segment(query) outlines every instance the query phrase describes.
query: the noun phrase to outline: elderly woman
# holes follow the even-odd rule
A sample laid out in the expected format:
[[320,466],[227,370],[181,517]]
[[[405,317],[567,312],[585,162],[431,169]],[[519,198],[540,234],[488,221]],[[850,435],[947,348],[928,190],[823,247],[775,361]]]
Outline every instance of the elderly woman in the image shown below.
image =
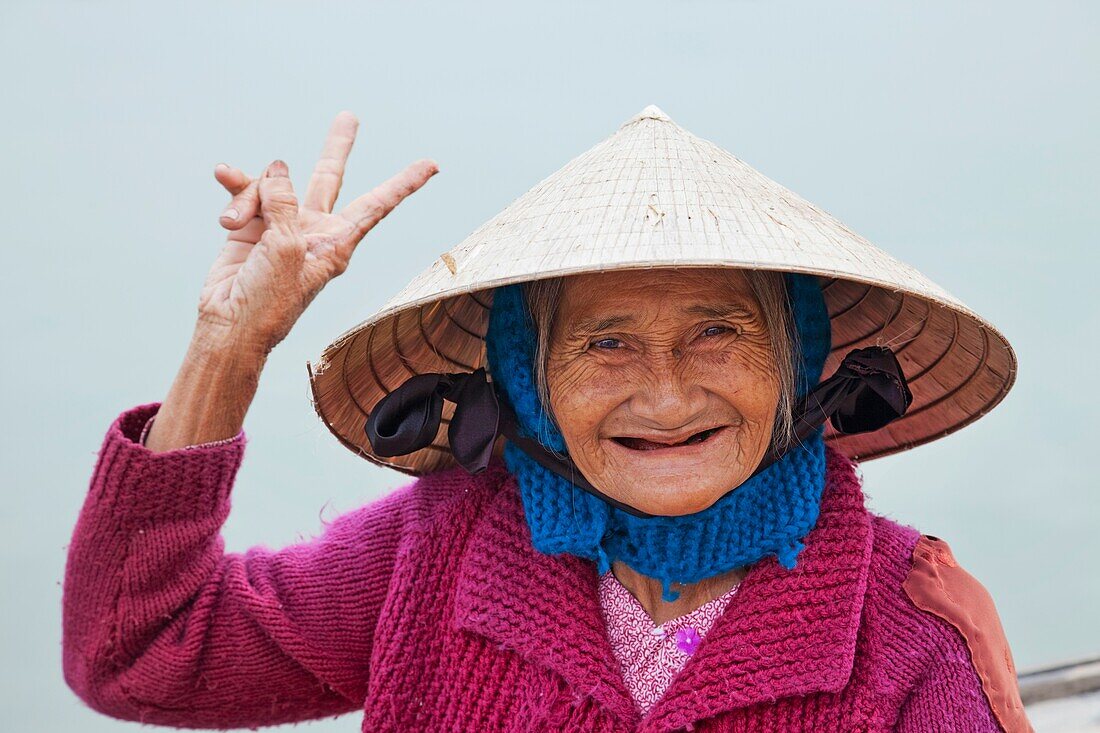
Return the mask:
[[245,445],[243,421],[266,357],[328,280],[341,273],[367,231],[438,170],[425,159],[332,214],[357,120],[338,115],[301,207],[281,160],[255,179],[224,166],[215,175],[235,198],[221,218],[230,238],[208,279],[188,357],[165,400],[124,410],[107,432],[69,552],[64,591],[64,672],[69,685],[92,708],[114,717],[184,727],[256,727],[363,710],[363,731],[1030,731],[1017,690],[1011,654],[989,593],[955,561],[947,542],[866,510],[856,463],[937,439],[988,412],[1013,384],[1016,357],[995,328],[912,269],[878,250],[830,216],[649,106],[606,139],[545,179],[447,253],[374,316],[341,335],[309,370],[316,410],[336,437],[360,456],[420,478],[380,500],[337,518],[318,539],[280,549],[225,553],[220,533]]

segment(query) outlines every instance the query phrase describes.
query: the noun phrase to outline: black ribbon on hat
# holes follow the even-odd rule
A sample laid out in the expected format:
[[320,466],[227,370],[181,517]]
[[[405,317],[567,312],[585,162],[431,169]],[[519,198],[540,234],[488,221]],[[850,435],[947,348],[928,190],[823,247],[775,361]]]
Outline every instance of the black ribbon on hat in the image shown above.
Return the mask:
[[806,394],[795,409],[795,434],[800,439],[805,438],[828,419],[840,434],[857,434],[879,429],[905,413],[912,402],[912,395],[896,356],[889,347],[875,346],[850,351],[834,374]]
[[497,399],[483,367],[471,373],[427,373],[410,377],[402,385],[378,402],[368,417],[364,430],[375,453],[380,456],[389,457],[410,453],[432,444],[441,423],[444,398],[457,406],[448,427],[448,439],[451,451],[457,462],[471,474],[479,473],[487,467],[498,432],[499,410]]
[[[448,428],[448,441],[456,462],[473,475],[481,472],[488,466],[498,434],[504,435],[538,463],[578,487],[637,517],[654,516],[607,496],[590,484],[568,456],[562,456],[520,432],[514,411],[503,395],[496,394],[483,367],[472,372],[454,373],[430,373],[413,376],[377,403],[366,420],[365,432],[375,454],[382,457],[406,455],[431,445],[441,424],[444,399],[457,405]],[[752,475],[757,475],[810,435],[828,419],[839,434],[855,434],[877,430],[906,413],[913,397],[895,355],[889,347],[873,346],[850,351],[834,374],[806,394],[794,409],[795,426],[792,441],[770,449]]]

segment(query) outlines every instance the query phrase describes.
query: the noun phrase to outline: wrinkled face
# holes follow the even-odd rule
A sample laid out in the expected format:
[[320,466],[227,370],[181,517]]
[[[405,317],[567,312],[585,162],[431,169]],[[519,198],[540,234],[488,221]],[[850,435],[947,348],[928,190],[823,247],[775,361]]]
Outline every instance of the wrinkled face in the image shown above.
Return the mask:
[[587,479],[604,494],[651,514],[673,516],[702,511],[750,476],[768,449],[781,389],[769,333],[759,305],[745,276],[736,270],[689,268],[589,273],[567,278],[550,334],[546,372],[552,412],[563,434],[570,456]]

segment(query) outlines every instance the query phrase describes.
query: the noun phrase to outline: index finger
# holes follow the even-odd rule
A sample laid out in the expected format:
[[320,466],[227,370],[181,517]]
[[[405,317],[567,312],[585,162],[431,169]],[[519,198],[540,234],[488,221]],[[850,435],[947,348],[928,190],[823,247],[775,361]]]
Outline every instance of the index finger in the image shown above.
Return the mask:
[[412,163],[402,171],[353,201],[339,213],[341,217],[351,222],[355,227],[360,238],[404,199],[424,185],[440,169],[434,160],[425,158]]
[[338,197],[347,159],[355,139],[359,123],[354,114],[349,111],[342,111],[336,117],[331,126],[320,157],[311,176],[303,202],[303,208],[330,213]]

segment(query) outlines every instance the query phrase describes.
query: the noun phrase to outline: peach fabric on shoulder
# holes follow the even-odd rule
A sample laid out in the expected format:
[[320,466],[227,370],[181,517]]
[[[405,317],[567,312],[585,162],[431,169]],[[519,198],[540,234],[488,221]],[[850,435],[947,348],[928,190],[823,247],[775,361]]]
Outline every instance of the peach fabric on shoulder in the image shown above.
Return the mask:
[[1003,728],[1010,733],[1033,730],[1027,719],[1019,693],[1016,671],[1009,646],[991,595],[979,581],[958,564],[948,544],[938,537],[921,534],[912,555],[912,566],[903,585],[905,592],[917,607],[934,614],[954,626],[963,636],[969,649],[973,663],[992,711]]

